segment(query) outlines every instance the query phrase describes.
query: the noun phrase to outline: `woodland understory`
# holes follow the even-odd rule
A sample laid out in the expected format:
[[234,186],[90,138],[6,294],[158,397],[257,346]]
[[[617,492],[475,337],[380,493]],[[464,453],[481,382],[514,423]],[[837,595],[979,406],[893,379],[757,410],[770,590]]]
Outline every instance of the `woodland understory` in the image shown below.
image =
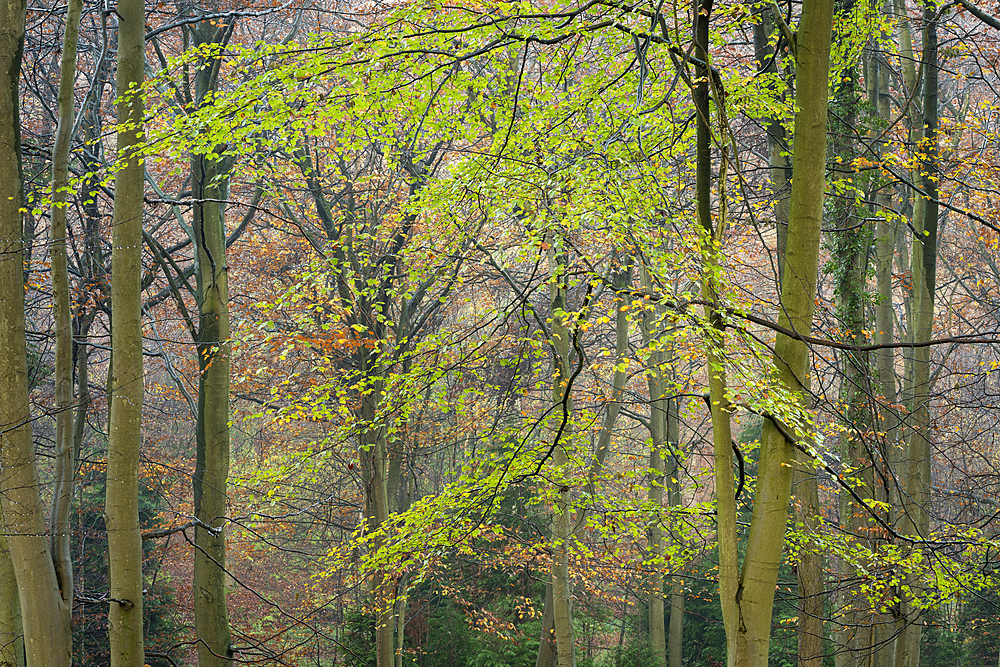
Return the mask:
[[1000,665],[1000,3],[995,0],[391,0],[179,0],[175,2],[0,0],[0,667],[297,665],[372,667],[923,667]]

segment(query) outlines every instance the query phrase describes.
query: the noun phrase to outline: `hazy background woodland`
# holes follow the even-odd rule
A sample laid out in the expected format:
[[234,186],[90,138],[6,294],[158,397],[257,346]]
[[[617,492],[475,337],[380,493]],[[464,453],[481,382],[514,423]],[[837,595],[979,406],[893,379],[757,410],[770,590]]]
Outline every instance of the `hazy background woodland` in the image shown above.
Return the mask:
[[443,667],[699,666],[909,667],[1000,664],[1000,188],[1000,4],[994,0],[780,0],[774,2],[571,0],[310,0],[32,3],[11,0],[0,8],[0,665],[349,665]]

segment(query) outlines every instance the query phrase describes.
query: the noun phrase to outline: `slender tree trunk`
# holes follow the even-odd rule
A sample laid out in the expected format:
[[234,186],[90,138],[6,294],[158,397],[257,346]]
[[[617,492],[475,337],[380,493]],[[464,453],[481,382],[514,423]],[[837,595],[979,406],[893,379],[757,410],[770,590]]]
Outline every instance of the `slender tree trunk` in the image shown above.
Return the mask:
[[[779,320],[783,326],[804,333],[811,331],[814,306],[824,194],[829,58],[832,29],[832,0],[810,0],[803,5],[796,48],[797,84],[793,172],[788,241]],[[723,601],[723,610],[730,606],[729,618],[724,617],[729,648],[728,663],[731,667],[767,667],[774,592],[783,549],[791,487],[791,465],[796,457],[783,429],[768,419],[763,428],[755,500],[738,590],[720,590],[722,595],[733,595],[732,599]],[[779,379],[792,394],[801,396],[808,380],[809,348],[803,342],[778,333],[775,345],[774,361]],[[720,572],[720,578],[732,578],[733,574]],[[724,518],[720,508],[720,534]],[[727,532],[734,532],[736,527],[726,527]],[[721,501],[722,489],[716,489]],[[716,474],[730,474],[728,470]]]
[[[195,517],[215,530],[211,531],[200,525],[195,527],[194,582],[194,612],[200,667],[220,667],[231,664],[233,652],[226,597],[226,523],[230,453],[230,370],[231,348],[225,214],[233,161],[231,157],[191,155],[191,182],[194,201],[191,232],[196,250],[197,299],[199,311],[198,338],[199,384],[196,469],[193,479]],[[209,103],[218,88],[221,58],[208,58],[199,61],[194,74],[194,101],[199,106]],[[230,21],[202,21],[189,27],[193,49],[226,44],[233,28]],[[216,152],[221,155],[226,147],[221,145]]]
[[[914,337],[918,342],[932,338],[936,279],[938,207],[938,73],[936,7],[932,1],[924,2],[923,57],[923,136],[921,144],[920,185],[926,195],[922,217],[915,226],[917,232],[912,245],[912,266],[915,313]],[[931,483],[930,419],[931,383],[929,346],[914,349],[912,392],[910,411],[910,436],[907,457],[905,515],[903,524],[910,535],[926,539],[929,535],[929,514],[926,507]],[[911,599],[904,599],[902,603],[906,625],[897,645],[896,667],[916,667],[920,664],[921,612]],[[912,591],[919,590],[919,577],[915,576],[908,582]]]
[[[799,606],[798,617],[798,667],[822,667],[824,654],[824,604],[826,596],[824,592],[824,565],[819,540],[808,539],[807,543],[800,555],[797,572]],[[822,515],[820,510],[817,475],[806,456],[802,455],[792,474],[795,499],[795,519],[807,536],[818,535],[822,525]]]
[[408,598],[405,594],[406,582],[406,575],[402,575],[398,581],[397,588],[398,593],[397,597],[395,613],[396,637],[397,637],[395,658],[395,667],[403,667],[403,654],[405,634],[405,622]]
[[52,197],[53,205],[50,230],[52,242],[50,247],[55,339],[55,362],[54,367],[56,420],[54,485],[51,516],[50,550],[67,613],[71,613],[73,601],[73,579],[70,549],[70,509],[75,469],[73,438],[73,344],[67,248],[67,216],[69,155],[74,119],[74,90],[76,78],[76,57],[82,0],[69,0],[61,62],[58,104],[58,124],[52,158]]
[[[389,518],[388,459],[384,431],[377,422],[378,402],[383,386],[381,381],[376,381],[371,392],[362,397],[362,420],[365,430],[361,437],[363,445],[359,452],[362,473],[365,480],[365,514],[370,530],[376,530]],[[395,617],[391,578],[387,572],[381,570],[374,575],[371,583],[375,618],[376,640],[376,655],[378,667],[395,667],[394,624]],[[363,351],[364,358],[363,367],[373,376],[378,365],[377,358]],[[381,543],[377,541],[372,547],[377,550]]]
[[[885,345],[894,342],[893,301],[893,261],[898,231],[898,223],[892,210],[891,192],[886,183],[876,181],[875,194],[877,226],[875,235],[877,300],[875,308],[875,343]],[[890,482],[874,488],[875,498],[892,507],[897,501],[896,490],[893,482],[898,460],[896,441],[899,413],[894,407],[897,397],[894,353],[891,349],[882,349],[876,353],[875,364],[882,401],[879,414],[880,431],[885,434],[879,448],[881,459],[881,478]],[[869,63],[869,77],[875,80],[869,84],[869,102],[878,112],[880,119],[887,124],[891,121],[889,86],[890,72],[884,54],[873,47]],[[875,617],[873,667],[891,667],[893,642],[891,622],[883,613]],[[872,148],[880,159],[883,154],[883,142],[878,141],[879,127],[872,131]],[[892,10],[891,0],[886,0],[882,10],[889,16]]]
[[143,80],[145,15],[143,0],[120,0],[119,5],[117,91],[119,98],[117,117],[120,128],[117,139],[117,155],[125,163],[115,178],[112,249],[112,356],[110,372],[111,387],[105,521],[108,533],[110,597],[109,624],[111,667],[140,667],[144,664],[143,641],[143,564],[138,505],[142,407],[144,387],[140,296],[144,179],[142,159],[134,153],[141,142],[144,112],[142,98],[137,94]]
[[[630,257],[612,276],[612,284],[618,292],[614,302],[616,342],[615,357],[616,365],[612,380],[611,394],[606,404],[601,428],[588,470],[587,494],[591,503],[596,502],[597,480],[603,470],[607,454],[621,409],[623,392],[628,373],[619,365],[627,361],[629,345],[629,319],[627,311],[627,291],[632,281],[632,261]],[[551,577],[547,583],[543,612],[543,627],[536,667],[547,667],[555,662],[556,655]],[[584,506],[579,511],[575,519],[577,529],[584,524],[588,507]]]
[[[199,388],[196,438],[197,454],[193,484],[195,517],[215,531],[210,531],[201,525],[195,527],[194,571],[193,575],[194,613],[200,667],[220,667],[231,664],[233,654],[226,599],[226,545],[227,485],[230,457],[230,368],[231,348],[225,213],[232,159],[193,154],[191,172],[192,190],[194,201],[191,231],[197,254],[197,299],[199,311],[198,338]],[[194,75],[195,101],[200,105],[209,100],[217,88],[221,58],[202,60]],[[193,47],[223,43],[229,29],[229,23],[203,21],[191,28]]]
[[[894,0],[901,68],[908,98],[917,99],[916,95],[922,83],[917,77],[916,58],[914,52],[907,10],[904,0]],[[890,664],[911,666],[913,638],[913,628],[909,623],[912,616],[912,604],[898,588],[899,610],[892,630],[895,637]],[[892,490],[896,502],[890,506],[891,520],[898,530],[910,530],[907,520],[908,514],[906,489],[907,465],[905,447],[892,448],[893,457],[891,463],[893,469]],[[920,266],[910,265],[910,292],[904,299],[907,324],[904,338],[910,342],[915,340],[915,286],[919,281]],[[913,350],[903,351],[904,373],[900,399],[908,409],[912,407],[914,357]],[[922,124],[922,111],[914,101],[906,109],[909,127],[909,139],[912,146],[919,141]],[[912,212],[913,228],[917,229],[922,224],[925,199],[911,188],[905,187]],[[910,422],[910,416],[905,414],[905,419],[897,431],[896,439],[900,439],[900,433]],[[915,183],[920,181],[919,169],[915,169],[910,172]],[[912,244],[918,244],[919,240],[913,239]]]
[[[787,130],[779,117],[772,115],[762,119],[766,135],[776,237],[776,260],[778,272],[778,290],[783,278],[788,226],[791,163],[789,152]],[[771,7],[761,6],[759,19],[754,25],[753,29],[757,68],[761,73],[777,74],[779,57],[775,54],[770,42],[771,36],[774,31],[774,23]],[[784,91],[780,97],[785,97]]]
[[[680,424],[679,403],[677,398],[669,398],[666,403],[666,435],[668,448],[671,452],[671,458],[665,466],[665,485],[668,496],[668,504],[673,508],[680,509],[682,504],[680,481],[680,457],[682,453],[680,442]],[[683,652],[683,627],[685,608],[685,592],[683,579],[676,577],[670,582],[668,642],[667,667],[681,667]]]
[[[0,505],[3,517],[0,528],[6,535],[24,632],[24,644],[27,664],[51,667],[69,667],[71,658],[69,613],[60,591],[48,544],[43,503],[38,491],[39,481],[35,463],[28,399],[28,377],[25,329],[23,204],[19,94],[19,78],[25,31],[26,3],[20,0],[0,1]],[[12,632],[15,610],[5,610],[7,632]],[[13,594],[9,590],[3,597],[12,603]]]
[[231,350],[224,217],[224,204],[217,203],[227,198],[227,175],[218,173],[218,163],[203,156],[193,156],[192,176],[194,196],[199,203],[195,203],[192,228],[197,240],[199,322],[197,346],[199,366],[199,384],[196,469],[193,477],[195,517],[218,532],[211,532],[201,525],[195,527],[194,578],[194,614],[200,667],[230,664],[232,655],[226,598],[226,550],[225,525],[227,510],[227,483],[230,453],[229,407],[230,363]]
[[[645,310],[642,314],[641,325],[643,347],[649,349],[647,365],[647,383],[650,404],[649,427],[650,438],[649,467],[652,472],[649,482],[648,499],[658,513],[663,506],[664,486],[664,461],[661,453],[667,444],[667,404],[663,374],[666,368],[662,352],[651,347],[654,334],[653,327],[657,313]],[[649,547],[652,564],[649,579],[649,640],[653,665],[665,666],[667,661],[667,644],[663,590],[664,580],[662,572],[664,548],[662,527],[658,517],[649,529]],[[647,290],[652,286],[647,268],[642,266],[642,286]]]
[[[725,326],[720,313],[718,275],[721,271],[722,259],[719,247],[723,225],[713,226],[711,215],[711,186],[712,176],[709,92],[711,71],[705,65],[696,69],[698,82],[693,91],[696,121],[696,213],[702,237],[702,293],[706,302],[705,313],[708,324],[704,333],[714,453],[717,536],[719,555],[719,589],[721,610],[726,633],[728,661],[731,667],[739,652],[737,628],[742,625],[739,607],[737,524],[738,518],[733,470],[734,454],[725,366]],[[702,63],[707,63],[712,0],[700,0],[694,23],[695,55]]]
[[[612,275],[612,284],[618,292],[614,301],[616,326],[615,331],[616,342],[615,357],[616,365],[612,380],[611,396],[605,406],[604,415],[593,457],[589,465],[587,492],[592,498],[596,493],[596,479],[602,472],[614,430],[622,405],[622,394],[627,377],[627,373],[621,365],[627,361],[629,342],[629,320],[627,310],[627,290],[632,280],[632,262],[630,258],[626,264]],[[582,510],[576,521],[578,526],[582,524],[586,513]]]
[[[552,239],[549,254],[550,273],[552,282],[550,296],[552,319],[550,335],[553,348],[553,386],[552,391],[553,413],[551,418],[555,424],[549,429],[554,439],[552,459],[557,478],[563,474],[568,462],[567,450],[573,410],[569,382],[570,339],[572,335],[565,322],[566,298],[565,253],[560,239]],[[571,510],[571,492],[567,486],[557,491],[552,526],[552,604],[558,667],[575,667],[575,643],[572,624],[571,589],[569,578],[569,553]]]

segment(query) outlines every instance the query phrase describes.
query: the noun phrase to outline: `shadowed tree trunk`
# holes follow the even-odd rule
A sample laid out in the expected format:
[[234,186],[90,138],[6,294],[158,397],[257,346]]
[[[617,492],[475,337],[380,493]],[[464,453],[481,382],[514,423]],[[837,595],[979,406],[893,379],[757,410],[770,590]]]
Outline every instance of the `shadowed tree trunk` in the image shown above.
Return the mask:
[[[911,101],[905,109],[909,128],[909,140],[912,146],[919,141],[923,122],[921,106],[916,102],[918,89],[922,84],[918,76],[908,15],[904,0],[893,0],[903,82],[907,96]],[[889,442],[889,464],[892,472],[888,497],[891,522],[899,529],[905,529],[906,515],[905,501],[906,459],[906,446],[891,446],[898,443],[910,418],[904,413],[895,433],[895,442]],[[912,629],[907,626],[907,619],[910,615],[909,600],[901,599],[898,612],[891,631],[895,638],[888,656],[884,656],[888,662],[886,666],[896,664],[900,659],[909,664]],[[901,391],[896,391],[897,399],[908,407],[912,404],[913,376],[913,350],[903,351],[903,379]],[[923,219],[924,199],[911,188],[904,187],[905,197],[904,202],[908,201],[915,230]],[[903,325],[906,341],[915,341],[914,310],[914,294],[912,290],[904,299],[907,325]],[[919,169],[915,168],[910,172],[914,182],[919,183]],[[887,361],[883,360],[886,372],[891,368]],[[897,586],[896,593],[902,598],[902,593]],[[917,276],[913,274],[911,269],[911,279],[916,280]],[[888,260],[891,268],[891,256]]]
[[[938,215],[938,62],[937,11],[934,2],[926,1],[923,10],[923,135],[919,152],[921,156],[919,186],[925,195],[921,219],[914,219],[916,233],[912,245],[912,264],[914,315],[914,340],[923,341],[932,338],[936,281]],[[931,380],[930,369],[930,347],[924,346],[914,350],[912,368],[913,378],[909,409],[910,436],[907,454],[902,524],[903,531],[915,537],[927,539],[929,531],[929,514],[926,506],[929,496],[931,478],[930,423]],[[921,612],[908,596],[900,601],[905,625],[897,641],[896,667],[916,667],[920,664]],[[914,576],[908,581],[911,590],[919,590],[918,577]]]
[[[24,633],[24,646],[27,663],[32,666],[69,667],[71,659],[71,639],[68,610],[61,594],[46,535],[45,516],[35,461],[28,398],[28,379],[24,290],[25,281],[21,141],[18,87],[25,32],[26,3],[22,0],[0,1],[0,504],[10,557],[0,556],[0,564],[8,571],[3,583],[11,583],[9,572],[13,570]],[[3,633],[16,633],[16,606],[14,592],[6,586],[2,602],[12,605],[3,610]]]
[[[194,200],[191,233],[196,252],[196,298],[199,312],[197,338],[199,385],[196,434],[197,454],[193,483],[195,516],[203,524],[195,526],[194,572],[193,577],[194,613],[200,667],[221,667],[232,663],[232,645],[226,600],[226,543],[227,485],[230,455],[230,364],[231,350],[225,209],[233,160],[228,157],[191,155],[192,196]],[[217,89],[222,58],[200,60],[194,75],[194,102],[200,106],[209,101]],[[221,22],[212,20],[191,25],[192,45],[196,49],[212,44],[225,44],[232,29],[232,20]]]
[[[570,379],[570,341],[572,334],[566,324],[566,251],[560,238],[552,238],[549,253],[549,264],[551,285],[550,296],[552,319],[550,330],[553,366],[552,393],[552,425],[549,430],[553,437],[552,461],[558,478],[568,462],[567,450],[573,410]],[[557,493],[552,524],[552,559],[551,574],[553,619],[558,667],[575,667],[575,644],[572,624],[571,591],[569,576],[570,507],[571,490],[564,486]]]
[[[875,244],[876,270],[875,340],[877,344],[891,344],[894,340],[892,272],[894,255],[898,233],[898,223],[892,210],[892,197],[888,184],[879,179],[873,185],[876,217]],[[878,443],[881,471],[878,479],[889,480],[888,483],[877,484],[873,490],[874,497],[890,507],[897,502],[896,488],[892,481],[898,468],[897,439],[898,412],[893,408],[897,398],[895,363],[893,349],[884,349],[875,353],[875,368],[882,400],[878,417],[879,429],[884,435]],[[890,69],[885,54],[873,45],[870,51],[866,76],[869,102],[886,128],[891,121],[889,86]],[[892,629],[888,615],[873,610],[872,650],[874,654],[871,667],[890,667],[892,656]],[[883,128],[880,124],[872,127],[870,147],[879,159],[884,154],[884,142],[878,140]],[[892,15],[892,0],[885,0],[883,10],[886,15]],[[888,31],[883,29],[882,38],[889,39]]]
[[[831,113],[832,153],[837,157],[834,178],[836,196],[832,203],[832,233],[835,255],[832,261],[837,317],[844,341],[856,345],[868,344],[866,334],[867,265],[871,240],[870,225],[858,215],[854,163],[858,150],[856,139],[859,101],[857,65],[853,58],[833,86],[835,110]],[[839,356],[841,375],[840,402],[843,407],[842,423],[845,428],[840,434],[840,457],[844,472],[859,497],[866,499],[872,498],[873,476],[872,460],[868,454],[867,442],[873,430],[873,416],[868,406],[870,369],[868,353],[844,349]],[[841,583],[836,589],[834,607],[839,613],[838,628],[835,635],[835,667],[857,667],[864,647],[869,642],[864,603],[846,583],[855,579],[856,565],[840,557],[835,562]],[[865,535],[865,510],[846,489],[841,489],[839,503],[840,526],[849,535]],[[836,0],[837,16],[850,17],[855,9],[855,0]]]

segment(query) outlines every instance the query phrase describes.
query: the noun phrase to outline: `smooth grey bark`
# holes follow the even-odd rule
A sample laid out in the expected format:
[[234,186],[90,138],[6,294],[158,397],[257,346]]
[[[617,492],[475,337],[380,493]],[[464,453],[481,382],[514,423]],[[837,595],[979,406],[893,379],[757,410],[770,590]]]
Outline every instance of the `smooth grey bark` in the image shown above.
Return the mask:
[[[663,375],[666,367],[664,355],[660,350],[651,348],[655,332],[653,328],[661,309],[657,307],[656,311],[643,310],[641,318],[642,347],[649,349],[646,372],[650,411],[648,429],[650,434],[649,465],[650,472],[648,500],[658,513],[663,506],[665,482],[665,470],[664,461],[661,453],[667,445],[667,402]],[[658,516],[648,530],[649,547],[652,565],[648,586],[649,590],[648,610],[649,640],[653,665],[664,666],[667,661],[667,644],[663,588],[662,560],[664,554],[663,529]],[[652,285],[647,267],[643,266],[641,272],[643,289],[650,289]]]
[[[193,576],[194,616],[200,667],[221,667],[231,664],[233,652],[226,599],[226,520],[228,496],[227,487],[230,458],[230,367],[231,349],[225,209],[233,160],[226,157],[191,155],[191,184],[194,203],[190,230],[196,251],[196,299],[198,307],[197,347],[199,370],[196,437],[197,453],[193,484],[195,517],[202,523],[195,527],[194,571]],[[221,58],[205,58],[197,63],[193,75],[195,104],[200,106],[208,102],[217,89]],[[223,22],[212,20],[194,24],[189,28],[195,50],[213,44],[225,44],[232,28],[232,20]],[[217,154],[226,147],[218,147]]]
[[116,175],[112,230],[112,281],[111,286],[112,356],[109,374],[110,404],[105,521],[108,533],[110,598],[109,625],[111,667],[141,667],[144,663],[143,640],[143,564],[138,503],[142,408],[144,387],[140,296],[144,179],[142,159],[137,150],[142,139],[144,104],[138,92],[143,81],[145,12],[143,0],[119,0],[118,7],[117,119],[120,127],[117,137],[117,157],[123,163]]
[[[27,353],[25,330],[24,271],[25,250],[19,98],[19,80],[25,33],[26,2],[22,0],[0,0],[0,506],[3,518],[0,528],[6,534],[10,557],[9,568],[13,570],[22,621],[26,662],[33,667],[69,667],[71,660],[71,639],[68,610],[61,594],[49,548],[43,503],[40,495],[29,412]],[[13,632],[14,612],[13,608],[4,611],[6,632]],[[3,599],[12,601],[13,593],[7,588]]]
[[[905,0],[893,0],[896,28],[905,93],[910,101],[905,110],[909,129],[909,140],[912,146],[919,142],[923,123],[918,94],[923,82],[918,78],[911,30]],[[900,598],[899,611],[891,631],[895,638],[889,658],[892,665],[910,665],[912,654],[913,630],[910,620],[913,616],[911,603],[899,589],[896,593]],[[891,488],[895,501],[890,507],[890,520],[899,529],[906,531],[908,511],[906,507],[907,447],[890,448],[892,456],[890,462],[893,472]],[[901,402],[908,407],[912,405],[914,356],[912,351],[903,351],[903,380],[901,390],[897,392],[897,402]],[[915,341],[915,303],[913,287],[903,300],[907,324],[904,339],[909,342]],[[917,228],[923,219],[924,199],[911,188],[905,187],[906,197],[910,204],[913,228]],[[904,415],[904,419],[896,435],[897,440],[901,439],[909,421],[909,415]],[[900,255],[905,256],[905,236],[899,233],[898,239],[901,243]],[[919,169],[912,169],[911,174],[914,183],[920,183]],[[909,266],[911,281],[916,281],[919,271],[914,276],[912,262]]]
[[70,547],[70,510],[75,470],[73,394],[73,341],[67,247],[67,218],[69,154],[74,120],[74,91],[76,79],[76,60],[82,0],[69,0],[61,60],[58,100],[58,122],[52,156],[52,210],[50,230],[50,250],[53,299],[55,346],[54,368],[56,424],[54,461],[55,472],[51,516],[50,548],[55,570],[67,613],[71,614],[73,602],[73,577]]
[[818,492],[818,477],[810,459],[802,455],[792,473],[794,496],[794,517],[806,535],[806,544],[800,555],[797,567],[798,599],[798,667],[822,667],[824,655],[825,582],[824,561],[819,541],[810,537],[818,534],[823,523]]
[[[550,329],[550,344],[552,348],[552,413],[549,431],[552,436],[552,462],[558,479],[568,462],[566,441],[571,432],[573,408],[570,381],[570,341],[572,334],[565,320],[567,289],[565,272],[567,261],[562,239],[550,238],[549,258],[551,322]],[[557,663],[561,667],[575,667],[575,642],[572,624],[571,589],[569,578],[569,552],[571,512],[571,491],[567,486],[557,490],[551,526],[552,534],[552,563],[551,567],[552,603]]]

